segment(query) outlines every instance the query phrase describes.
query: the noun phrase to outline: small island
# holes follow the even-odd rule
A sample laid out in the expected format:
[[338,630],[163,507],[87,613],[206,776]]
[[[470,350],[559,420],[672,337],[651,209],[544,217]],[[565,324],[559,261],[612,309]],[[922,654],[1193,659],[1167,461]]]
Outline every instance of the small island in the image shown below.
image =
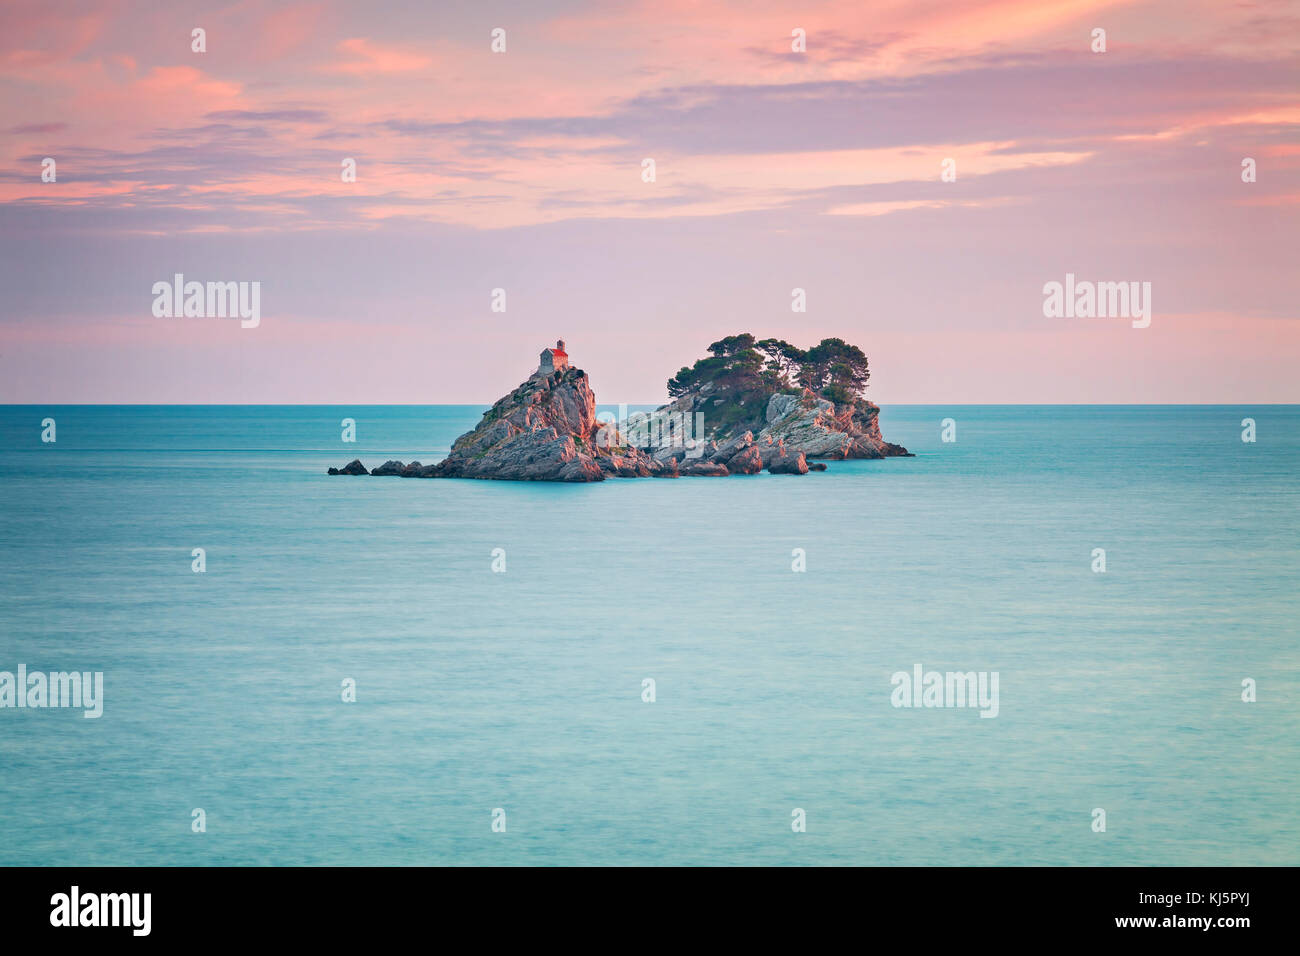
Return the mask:
[[596,401],[585,371],[572,366],[563,340],[541,352],[538,368],[528,379],[489,408],[476,428],[455,440],[448,457],[436,465],[391,460],[370,471],[358,460],[327,471],[331,475],[352,475],[583,482],[615,477],[718,477],[736,474],[804,474],[827,469],[819,459],[875,459],[910,455],[904,447],[884,441],[878,425],[879,407],[862,397],[869,377],[867,358],[860,349],[837,338],[827,338],[805,351],[779,339],[759,339],[742,332],[709,345],[710,355],[681,370],[667,383],[671,402],[652,413],[637,413],[619,422],[596,414]]

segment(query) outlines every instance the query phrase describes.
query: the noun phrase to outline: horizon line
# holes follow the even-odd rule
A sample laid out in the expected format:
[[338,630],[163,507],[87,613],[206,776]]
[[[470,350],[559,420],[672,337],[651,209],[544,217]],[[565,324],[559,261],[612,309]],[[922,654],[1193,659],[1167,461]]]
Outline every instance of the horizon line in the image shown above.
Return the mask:
[[[494,400],[485,402],[380,403],[364,402],[242,402],[238,403],[222,402],[206,403],[184,402],[18,402],[0,403],[0,408],[82,407],[103,408],[158,407],[221,408],[256,407],[387,408],[476,407],[483,405],[490,407],[496,404]],[[1300,407],[1300,402],[1200,402],[1194,403],[1104,402],[1071,403],[1065,402],[898,402],[886,404],[876,403],[880,409],[891,407],[1060,407],[1131,407],[1135,408],[1184,407],[1194,408],[1213,407]],[[598,402],[596,406],[625,405],[641,405],[659,407],[671,403],[659,402]]]

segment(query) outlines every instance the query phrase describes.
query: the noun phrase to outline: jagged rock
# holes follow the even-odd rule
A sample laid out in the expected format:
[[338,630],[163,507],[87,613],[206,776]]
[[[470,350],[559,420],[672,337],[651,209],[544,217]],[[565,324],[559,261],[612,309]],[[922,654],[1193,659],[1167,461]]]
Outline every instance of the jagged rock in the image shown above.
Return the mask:
[[685,464],[680,467],[680,475],[685,476],[707,477],[712,476],[726,476],[730,474],[728,467],[720,463],[704,460],[698,460],[692,461],[688,460]]
[[[670,430],[678,444],[651,450],[633,446],[637,430],[624,437],[614,425],[596,421],[596,402],[585,372],[570,366],[562,342],[544,352],[538,371],[491,407],[473,430],[457,438],[446,458],[436,465],[390,460],[369,473],[358,459],[340,469],[330,468],[328,474],[582,482],[639,477],[721,476],[769,471],[776,474],[805,474],[810,470],[806,457],[868,458],[907,453],[901,447],[884,442],[879,433],[876,405],[862,401],[837,414],[834,404],[808,390],[796,395],[785,391],[768,397],[761,389],[746,411],[735,414],[747,402],[706,383],[660,410],[674,415]],[[735,402],[735,408],[720,409],[735,434],[696,435],[685,418],[720,400]],[[757,437],[747,424],[764,425]],[[686,435],[695,435],[687,444],[681,441]]]
[[823,462],[807,462],[808,471],[826,471],[828,466]]
[[760,437],[783,442],[790,449],[802,452],[809,458],[845,459],[852,458],[881,458],[889,456],[909,456],[905,448],[884,441],[879,429],[878,406],[864,400],[837,413],[835,404],[806,389],[800,395],[776,394],[769,399],[765,417],[768,424],[760,433]]
[[767,463],[767,470],[773,474],[807,474],[809,470],[804,453],[793,451],[782,446],[779,453],[770,457]]
[[471,457],[453,455],[437,466],[435,477],[453,477],[518,480],[597,481],[604,479],[604,472],[589,456],[580,454],[572,435],[558,435],[555,427],[549,426],[526,432],[518,432],[502,441],[476,451]]
[[788,394],[773,394],[770,399],[766,411],[766,421],[769,426],[779,421],[800,407],[800,397]]
[[[758,430],[755,442],[783,441],[788,448],[805,453],[806,458],[878,458],[910,455],[904,447],[884,441],[878,425],[879,406],[862,399],[838,409],[834,403],[805,388],[799,393],[778,392],[767,395],[764,409],[756,415],[736,414],[745,402],[736,399],[734,409],[719,408],[715,390],[706,384],[698,389],[677,397],[674,401],[658,409],[657,413],[690,416],[697,412],[703,413],[707,436],[718,441],[718,449],[709,457],[725,463],[724,450],[744,436],[744,431],[729,435],[727,428]],[[715,434],[710,423],[720,421],[725,422]]]
[[763,470],[764,464],[761,449],[756,445],[752,444],[725,461],[726,466],[732,474],[757,474]]
[[598,458],[599,464],[606,473],[617,477],[625,477],[630,478],[651,476],[654,463],[638,453],[619,456],[602,456]]
[[605,477],[600,466],[592,459],[586,456],[577,456],[560,469],[557,480],[579,482],[603,480]]
[[342,468],[329,468],[327,474],[332,475],[348,475],[352,476],[361,475],[369,475],[368,471],[358,459],[354,459]]
[[711,460],[725,463],[754,444],[754,439],[752,431],[745,431],[740,434],[727,439],[721,443],[714,443],[714,448],[710,456]]
[[778,440],[774,440],[769,436],[763,436],[755,445],[760,454],[760,458],[765,468],[772,460],[785,454],[785,447],[783,441]]
[[429,476],[516,480],[601,481],[609,472],[598,463],[595,441],[598,431],[595,415],[595,399],[584,371],[569,367],[545,375],[536,374],[493,405],[476,428],[456,440],[448,457],[432,469]]

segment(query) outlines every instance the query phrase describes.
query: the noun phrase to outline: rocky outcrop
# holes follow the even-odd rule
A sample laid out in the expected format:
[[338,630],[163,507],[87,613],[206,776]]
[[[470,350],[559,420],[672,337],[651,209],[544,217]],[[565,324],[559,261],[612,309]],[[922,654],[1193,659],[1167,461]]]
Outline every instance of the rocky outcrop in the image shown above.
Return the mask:
[[764,464],[760,449],[755,445],[751,444],[747,447],[737,452],[724,462],[732,474],[757,474],[763,470]]
[[809,470],[804,453],[786,448],[782,443],[777,449],[767,460],[766,467],[771,474],[807,474]]
[[483,435],[453,449],[452,454],[435,468],[432,477],[452,477],[490,479],[572,481],[602,480],[605,474],[592,457],[580,452],[573,436],[559,434],[555,427],[543,427],[528,431],[519,431],[499,423]]
[[805,388],[801,394],[773,394],[769,400],[766,412],[766,425],[759,437],[782,441],[786,447],[803,453],[806,458],[835,459],[869,459],[910,455],[904,447],[884,441],[878,425],[879,406],[863,400],[837,411],[836,405]]
[[[837,412],[834,404],[806,389],[802,394],[774,393],[767,402],[761,430],[688,438],[674,431],[676,445],[654,449],[636,447],[630,441],[640,433],[633,427],[625,437],[614,425],[597,421],[595,397],[585,372],[567,365],[551,369],[544,362],[537,372],[486,411],[476,428],[456,439],[447,458],[435,465],[388,460],[369,473],[358,459],[340,468],[328,468],[328,474],[539,481],[590,482],[608,478],[681,477],[715,477],[756,474],[764,470],[774,474],[806,474],[811,470],[825,470],[826,465],[809,465],[808,458],[877,458],[908,453],[880,438],[876,405],[863,401]],[[661,410],[693,415],[697,401],[712,402],[704,388],[695,396],[687,395]],[[753,420],[761,405],[749,404],[745,420]]]
[[684,476],[710,477],[719,476],[728,476],[730,472],[727,466],[718,462],[703,460],[689,460],[680,466],[680,474]]
[[358,459],[354,459],[342,468],[329,468],[327,473],[330,475],[365,475],[370,474]]
[[783,442],[785,447],[810,459],[872,459],[909,455],[906,448],[883,440],[878,423],[879,406],[864,400],[839,408],[832,402],[807,389],[797,392],[778,392],[768,397],[756,440],[750,430],[734,435],[726,435],[727,423],[739,417],[746,421],[755,421],[755,416],[745,410],[730,407],[706,384],[698,390],[679,397],[668,405],[661,407],[656,414],[681,416],[687,421],[702,413],[706,438],[717,441],[717,449],[726,449],[745,434],[758,443]]
[[[569,367],[546,373],[540,371],[492,406],[475,429],[456,440],[447,459],[432,468],[429,477],[585,482],[603,480],[607,474],[634,474],[652,467],[639,452],[598,455],[596,445],[598,427],[595,415],[595,399],[585,372]],[[609,458],[604,467],[597,457]]]
[[[375,469],[371,475],[431,478],[464,478],[582,482],[603,480],[607,476],[628,477],[677,476],[676,462],[658,462],[639,449],[624,446],[616,429],[604,429],[595,419],[595,398],[584,371],[566,367],[544,373],[540,371],[494,404],[475,429],[457,439],[446,459],[434,466],[390,460]],[[339,469],[329,468],[329,474],[367,474],[359,460]]]

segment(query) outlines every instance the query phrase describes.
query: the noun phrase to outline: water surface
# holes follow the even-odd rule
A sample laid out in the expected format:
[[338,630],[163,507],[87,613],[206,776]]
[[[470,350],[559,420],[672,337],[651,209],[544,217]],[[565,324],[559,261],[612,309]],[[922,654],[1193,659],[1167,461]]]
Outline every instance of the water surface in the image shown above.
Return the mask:
[[[914,459],[832,463],[825,474],[558,484],[326,477],[350,458],[438,461],[482,407],[0,407],[0,670],[103,670],[106,702],[98,721],[67,710],[0,710],[0,864],[1300,864],[1300,654],[1296,640],[1300,410],[1295,407],[886,407],[883,433],[917,453]],[[1000,711],[892,708],[890,675],[919,663],[928,669],[999,672]],[[342,418],[357,419],[358,443],[340,442]],[[41,419],[57,419],[57,443],[41,444]],[[807,811],[807,833],[791,833],[791,809]],[[1258,442],[1239,440],[1245,416],[1257,420]],[[1258,681],[1258,702],[1241,702],[1242,679]],[[940,420],[956,419],[957,442],[940,441]],[[342,679],[356,680],[357,703],[340,702]],[[207,573],[190,571],[194,547],[206,549]],[[206,810],[207,833],[190,832],[194,807]],[[1093,548],[1106,549],[1107,573],[1091,572]],[[506,809],[507,833],[490,830],[495,807]],[[807,573],[791,572],[793,549],[805,549]],[[1107,833],[1091,832],[1096,807],[1107,810]],[[642,703],[642,679],[655,679],[657,701]],[[507,573],[492,573],[495,548],[505,549]]]

